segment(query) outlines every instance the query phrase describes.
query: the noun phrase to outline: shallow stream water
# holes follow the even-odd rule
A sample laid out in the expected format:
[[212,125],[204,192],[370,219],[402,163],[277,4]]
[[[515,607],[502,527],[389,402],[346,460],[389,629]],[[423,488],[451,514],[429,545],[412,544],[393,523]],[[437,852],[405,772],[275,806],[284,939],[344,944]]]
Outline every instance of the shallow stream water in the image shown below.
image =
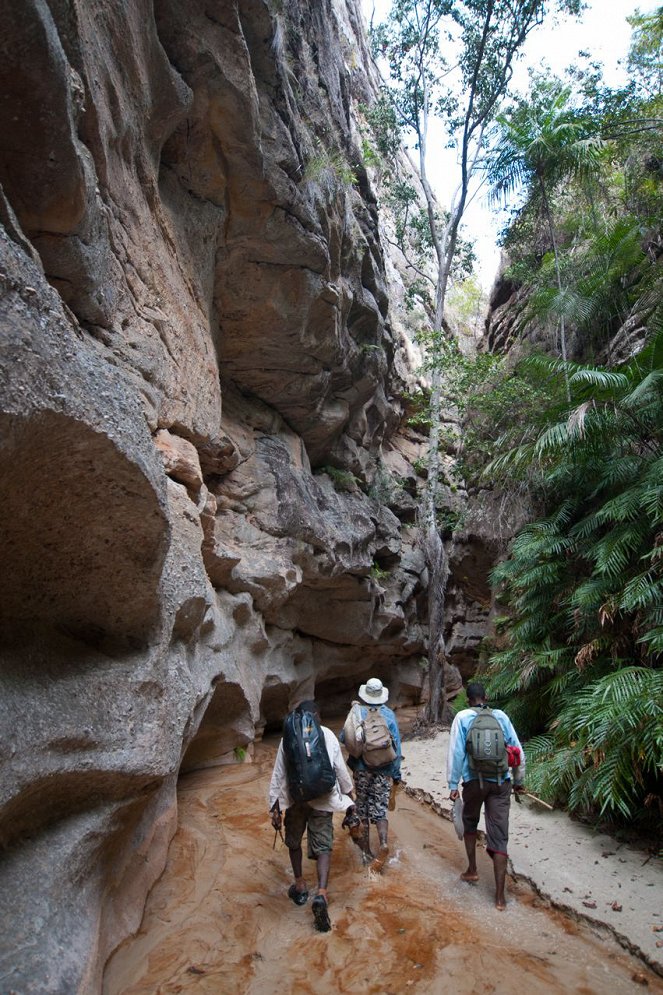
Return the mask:
[[[169,995],[174,992],[201,995],[272,995],[276,992],[318,995],[362,992],[389,995],[408,993],[527,993],[596,993],[663,992],[663,980],[607,937],[547,906],[527,885],[507,881],[507,910],[501,914],[494,909],[492,866],[484,851],[479,854],[480,883],[471,886],[460,881],[464,851],[450,824],[404,793],[390,817],[391,859],[380,877],[362,867],[359,851],[340,827],[341,815],[335,816],[335,844],[329,889],[332,932],[315,933],[310,906],[295,907],[285,893],[292,880],[287,849],[275,838],[267,814],[266,794],[277,741],[258,744],[254,763],[200,771],[181,778],[179,789],[179,827],[170,848],[167,867],[150,894],[140,931],[116,951],[105,970],[104,995]],[[305,859],[308,884],[313,892],[315,866]]]

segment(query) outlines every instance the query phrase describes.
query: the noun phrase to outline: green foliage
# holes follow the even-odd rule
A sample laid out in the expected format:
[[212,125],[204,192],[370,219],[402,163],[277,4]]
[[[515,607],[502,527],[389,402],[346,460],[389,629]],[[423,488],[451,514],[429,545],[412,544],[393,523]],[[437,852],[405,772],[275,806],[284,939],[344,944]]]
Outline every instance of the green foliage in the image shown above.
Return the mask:
[[630,73],[646,96],[650,101],[660,97],[663,90],[663,6],[645,15],[638,11],[627,19],[633,30],[627,65]]
[[406,424],[413,429],[427,433],[430,427],[430,391],[426,389],[420,389],[404,396],[403,399],[406,416]]
[[360,105],[360,110],[363,114],[371,131],[375,152],[380,162],[390,171],[395,169],[397,157],[401,149],[402,141],[401,128],[396,110],[387,89],[383,88],[373,106]]
[[470,335],[473,339],[480,330],[480,326],[487,308],[487,296],[479,281],[471,271],[464,279],[459,279],[451,286],[448,297],[449,311],[458,327],[460,334]]
[[[551,332],[559,333],[559,346],[564,357],[567,340],[574,355],[589,358],[599,352],[631,314],[635,301],[642,300],[655,278],[654,266],[663,213],[663,102],[659,84],[645,85],[645,74],[635,72],[627,88],[610,92],[603,84],[600,65],[575,66],[569,84],[533,73],[531,92],[499,116],[495,145],[488,160],[488,175],[496,198],[521,194],[522,206],[513,213],[501,239],[510,259],[506,277],[524,287],[526,303],[514,327],[515,334],[527,335],[531,329],[548,334],[548,351],[557,351],[558,344]],[[660,18],[636,16],[632,22],[645,30],[644,45],[653,60],[660,59]]]
[[600,139],[592,132],[592,124],[571,103],[571,87],[563,85],[557,80],[535,75],[528,98],[519,98],[508,110],[497,117],[498,133],[487,164],[488,177],[495,198],[505,197],[521,190],[531,197],[548,195],[556,185],[571,175],[586,176],[596,169],[601,147]]
[[235,746],[233,750],[234,758],[239,763],[243,763],[247,755],[247,751],[246,748],[239,746]]
[[661,779],[663,749],[663,671],[639,667],[625,667],[594,681],[569,698],[561,712],[553,736],[545,735],[530,740],[527,751],[529,784],[534,793],[565,802],[571,810],[597,811],[614,819],[659,822],[663,809],[657,789]]
[[[455,476],[470,486],[485,484],[484,473],[487,464],[520,438],[525,424],[534,426],[542,424],[542,412],[551,402],[558,387],[549,374],[535,369],[523,362],[515,366],[508,358],[488,353],[465,356],[455,344],[446,344],[438,352],[436,359],[445,398],[457,410],[463,426],[460,439],[448,437],[441,431],[441,444],[456,455]],[[532,487],[537,487],[536,474],[519,470],[513,476],[512,483],[525,478]]]
[[381,161],[379,155],[367,139],[363,137],[362,142],[362,160],[365,167],[379,168]]
[[454,509],[443,507],[436,510],[436,521],[438,529],[443,536],[451,535],[459,532],[463,529],[466,519],[466,514]]
[[464,689],[454,698],[453,702],[454,714],[458,714],[462,710],[468,708],[469,706],[465,689]]
[[370,575],[374,580],[379,581],[385,579],[389,576],[389,571],[383,568],[375,560],[370,569]]
[[316,146],[316,152],[307,161],[303,174],[305,180],[309,182],[321,182],[326,178],[330,178],[344,186],[352,186],[357,180],[353,167],[349,164],[343,152],[335,150],[326,149],[319,141]]
[[423,478],[427,477],[428,471],[428,460],[424,457],[419,457],[413,461],[412,466],[414,471],[416,475]]
[[352,472],[327,465],[320,468],[318,472],[323,473],[330,477],[335,490],[338,492],[351,492],[356,490],[359,483],[358,479]]
[[[648,346],[633,360],[614,370],[534,357],[526,365],[532,375],[544,373],[557,382],[555,403],[544,406],[543,423],[525,430],[520,446],[501,453],[486,472],[500,477],[529,472],[536,475],[547,516],[526,526],[513,541],[510,558],[496,568],[493,578],[511,613],[505,648],[492,656],[487,672],[492,696],[503,701],[523,734],[537,737],[531,744],[533,787],[545,797],[565,802],[573,810],[598,812],[616,819],[653,819],[663,813],[663,711],[661,704],[663,653],[663,304],[659,303],[649,324],[657,331]],[[569,385],[571,404],[564,403],[563,382]]]

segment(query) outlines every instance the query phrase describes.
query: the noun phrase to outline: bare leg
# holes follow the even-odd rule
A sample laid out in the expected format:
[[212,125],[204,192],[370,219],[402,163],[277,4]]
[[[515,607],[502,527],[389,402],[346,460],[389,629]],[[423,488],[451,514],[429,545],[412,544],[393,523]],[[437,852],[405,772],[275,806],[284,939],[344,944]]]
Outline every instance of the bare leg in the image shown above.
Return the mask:
[[476,835],[466,833],[464,837],[464,841],[468,862],[467,870],[461,876],[461,880],[469,882],[475,882],[479,880],[477,871],[476,856]]
[[326,852],[319,854],[316,861],[318,882],[318,894],[322,894],[327,898],[327,887],[330,867],[331,853]]
[[328,912],[327,905],[327,887],[331,856],[330,852],[319,853],[316,859],[318,883],[318,891],[312,903],[312,909],[315,927],[319,932],[328,932],[331,928],[331,923]]
[[360,848],[366,856],[372,859],[373,855],[370,849],[370,824],[368,820],[362,822],[362,831],[359,837],[355,840]]
[[290,849],[289,852],[293,873],[295,880],[295,887],[298,892],[303,892],[307,890],[306,882],[302,874],[302,849],[301,846],[295,849]]
[[496,908],[501,911],[506,908],[505,893],[505,883],[507,863],[508,858],[506,854],[493,853],[494,872],[496,889]]
[[376,825],[379,841],[379,850],[377,856],[370,865],[370,869],[376,872],[381,872],[389,854],[388,839],[388,819],[377,820]]
[[376,822],[376,826],[378,834],[380,846],[381,848],[387,846],[388,830],[388,819],[381,819]]

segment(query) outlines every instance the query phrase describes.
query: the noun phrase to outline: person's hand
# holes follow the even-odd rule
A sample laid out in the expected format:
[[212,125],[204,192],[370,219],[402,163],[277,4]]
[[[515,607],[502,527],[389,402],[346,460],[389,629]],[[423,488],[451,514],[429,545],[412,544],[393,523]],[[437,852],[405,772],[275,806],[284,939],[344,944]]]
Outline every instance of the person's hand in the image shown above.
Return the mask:
[[354,802],[356,802],[356,792],[354,789],[349,792],[348,797]]
[[273,828],[277,831],[281,829],[282,825],[282,815],[280,811],[276,809],[272,809],[270,813],[271,823]]
[[513,791],[518,794],[522,794],[525,793],[525,785],[522,783],[518,783],[513,785]]
[[450,800],[455,801],[459,796],[459,791],[456,789],[452,789],[449,796]]

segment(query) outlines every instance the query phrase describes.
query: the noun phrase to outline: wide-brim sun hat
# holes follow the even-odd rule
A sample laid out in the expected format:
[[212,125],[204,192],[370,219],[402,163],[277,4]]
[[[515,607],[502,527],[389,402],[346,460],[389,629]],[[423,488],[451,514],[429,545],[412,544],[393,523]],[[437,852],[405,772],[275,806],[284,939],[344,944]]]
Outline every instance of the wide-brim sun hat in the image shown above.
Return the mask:
[[364,684],[360,686],[358,693],[359,698],[365,703],[371,705],[383,704],[388,700],[389,694],[388,688],[386,688],[378,678],[371,678]]

